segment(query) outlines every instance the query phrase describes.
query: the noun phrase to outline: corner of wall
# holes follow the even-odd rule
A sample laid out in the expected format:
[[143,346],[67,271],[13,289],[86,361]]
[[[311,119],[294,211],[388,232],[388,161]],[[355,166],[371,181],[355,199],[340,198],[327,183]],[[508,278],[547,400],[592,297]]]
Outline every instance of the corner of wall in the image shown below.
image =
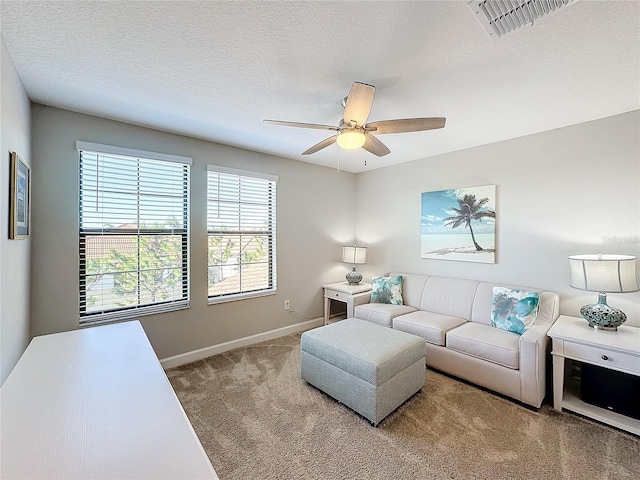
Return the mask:
[[[0,195],[0,224],[3,230],[0,235],[0,384],[4,382],[26,348],[30,340],[30,317],[29,313],[30,283],[30,255],[31,243],[29,238],[22,240],[9,240],[7,230],[9,222],[9,195]],[[1,107],[0,130],[0,183],[9,186],[10,172],[10,152],[15,151],[30,165],[31,155],[31,125],[30,102],[4,40],[0,38],[0,99]]]

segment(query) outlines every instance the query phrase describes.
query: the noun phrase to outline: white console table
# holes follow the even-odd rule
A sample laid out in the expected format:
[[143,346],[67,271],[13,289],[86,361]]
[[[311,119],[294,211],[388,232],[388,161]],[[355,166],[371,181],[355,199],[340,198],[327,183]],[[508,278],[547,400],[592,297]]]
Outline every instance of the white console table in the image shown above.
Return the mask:
[[218,479],[139,322],[134,321],[124,323],[89,328],[34,338],[0,390],[1,398],[1,479]]
[[618,331],[605,331],[592,329],[583,318],[560,316],[547,333],[552,339],[554,400],[554,409],[560,411],[564,408],[635,434],[640,436],[640,421],[582,401],[578,389],[565,380],[565,358],[602,367],[634,375],[640,377],[640,328],[625,326],[618,327]]

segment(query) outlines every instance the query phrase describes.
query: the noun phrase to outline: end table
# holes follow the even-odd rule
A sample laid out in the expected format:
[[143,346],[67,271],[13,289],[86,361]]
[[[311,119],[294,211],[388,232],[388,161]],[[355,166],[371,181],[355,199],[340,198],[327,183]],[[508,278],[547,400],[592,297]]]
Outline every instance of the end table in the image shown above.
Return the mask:
[[370,283],[361,282],[359,285],[352,285],[346,282],[340,282],[323,285],[324,293],[324,325],[327,325],[329,321],[330,306],[332,300],[346,303],[347,309],[347,318],[353,317],[355,306],[360,303],[366,303],[366,299],[370,296],[370,292],[372,287]]
[[634,376],[640,376],[640,328],[625,325],[618,327],[618,331],[593,330],[583,318],[561,315],[548,331],[548,336],[552,338],[554,407],[558,411],[566,409],[635,434],[640,436],[640,420],[584,402],[580,396],[580,385],[573,385],[570,377],[565,374],[565,359],[597,366],[625,373]]

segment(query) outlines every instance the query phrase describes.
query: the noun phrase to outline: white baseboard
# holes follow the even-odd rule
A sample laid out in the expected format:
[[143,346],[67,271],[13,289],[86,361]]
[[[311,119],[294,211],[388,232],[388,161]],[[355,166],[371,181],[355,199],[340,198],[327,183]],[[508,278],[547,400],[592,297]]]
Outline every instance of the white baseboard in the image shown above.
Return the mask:
[[320,326],[324,323],[323,317],[307,321],[261,333],[219,344],[161,359],[160,363],[165,370],[203,359],[204,358],[238,348],[288,335]]

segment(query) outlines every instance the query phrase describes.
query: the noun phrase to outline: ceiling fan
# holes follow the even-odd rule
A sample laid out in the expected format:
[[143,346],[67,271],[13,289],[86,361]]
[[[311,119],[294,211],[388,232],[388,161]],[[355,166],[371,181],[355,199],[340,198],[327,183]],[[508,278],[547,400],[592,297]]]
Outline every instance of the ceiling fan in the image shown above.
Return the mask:
[[302,155],[312,154],[337,142],[342,148],[353,149],[362,147],[369,152],[381,157],[391,152],[382,142],[371,134],[381,134],[402,133],[443,128],[447,119],[443,117],[425,118],[415,118],[388,120],[366,123],[368,117],[372,107],[375,93],[375,87],[361,82],[354,82],[348,95],[343,99],[344,115],[340,122],[339,126],[272,120],[263,120],[264,123],[283,126],[336,131],[337,133],[304,151]]

